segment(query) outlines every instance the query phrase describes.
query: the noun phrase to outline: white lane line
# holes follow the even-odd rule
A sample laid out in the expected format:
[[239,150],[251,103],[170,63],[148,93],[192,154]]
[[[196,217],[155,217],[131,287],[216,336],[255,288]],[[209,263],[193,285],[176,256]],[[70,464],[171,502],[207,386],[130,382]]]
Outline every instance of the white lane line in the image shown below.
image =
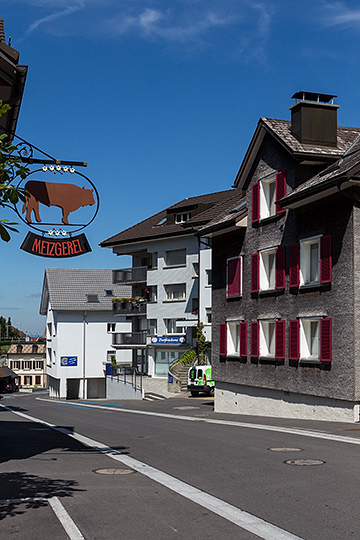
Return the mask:
[[71,540],[85,540],[79,529],[69,515],[60,501],[57,497],[50,497],[48,501],[58,519]]
[[35,497],[31,498],[27,498],[11,499],[0,500],[0,504],[15,504],[33,502],[38,502],[40,501],[49,503],[56,516],[60,522],[68,536],[72,540],[86,540],[82,534],[71,518],[58,498],[56,497],[47,498],[43,497]]
[[[261,430],[297,435],[301,436],[351,444],[360,445],[360,438],[355,438],[347,436],[336,435],[324,432],[306,430],[276,426],[256,424],[243,422],[204,418],[205,417],[193,417],[148,411],[136,410],[97,405],[82,404],[78,402],[77,407],[102,409],[120,412],[159,417],[172,419],[206,423]],[[46,401],[52,403],[56,403],[63,404],[63,402],[50,399],[36,398],[37,400]]]
[[256,535],[263,540],[303,540],[297,536],[236,507],[218,498],[204,492],[166,473],[128,456],[122,454],[116,450],[104,444],[77,433],[71,431],[54,425],[23,413],[9,409],[4,407],[19,416],[52,428],[69,436],[81,443],[104,454],[113,459],[120,462],[133,469],[180,495],[199,505],[242,528]]

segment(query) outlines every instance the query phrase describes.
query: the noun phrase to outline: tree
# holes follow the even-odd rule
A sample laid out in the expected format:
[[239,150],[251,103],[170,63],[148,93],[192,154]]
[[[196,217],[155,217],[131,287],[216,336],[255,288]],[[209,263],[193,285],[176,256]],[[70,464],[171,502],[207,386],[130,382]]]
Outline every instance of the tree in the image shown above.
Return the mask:
[[[18,179],[25,179],[28,175],[30,171],[23,163],[18,151],[18,147],[11,142],[7,134],[0,135],[0,207],[8,207],[13,209],[15,204],[20,200],[25,202],[25,189],[16,187],[11,183]],[[14,226],[18,224],[5,219],[0,220],[0,239],[7,242],[11,239],[8,231],[19,232]],[[5,114],[11,107],[0,100],[0,117]]]
[[204,323],[200,322],[199,322],[196,327],[196,338],[197,352],[200,366],[206,364],[206,354],[211,344],[209,341],[207,341],[205,336],[203,332],[204,327]]

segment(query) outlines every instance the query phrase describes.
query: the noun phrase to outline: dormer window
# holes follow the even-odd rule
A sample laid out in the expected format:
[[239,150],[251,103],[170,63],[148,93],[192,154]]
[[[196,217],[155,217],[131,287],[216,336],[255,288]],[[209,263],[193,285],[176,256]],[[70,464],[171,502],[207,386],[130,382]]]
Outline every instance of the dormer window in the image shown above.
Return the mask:
[[268,218],[285,212],[285,210],[281,208],[275,203],[286,195],[286,173],[282,171],[275,174],[272,174],[264,178],[252,186],[252,222],[255,223]]
[[175,216],[175,223],[183,223],[189,220],[191,216],[191,215],[188,211],[187,213],[183,213],[177,214]]

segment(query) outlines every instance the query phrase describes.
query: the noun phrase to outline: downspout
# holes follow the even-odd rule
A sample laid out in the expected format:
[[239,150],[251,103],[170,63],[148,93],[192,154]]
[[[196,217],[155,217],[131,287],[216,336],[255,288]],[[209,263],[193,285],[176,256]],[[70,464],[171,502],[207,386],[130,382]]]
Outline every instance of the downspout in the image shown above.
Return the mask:
[[82,376],[83,382],[83,398],[85,401],[86,397],[86,392],[85,388],[86,378],[86,368],[85,364],[86,358],[85,350],[86,344],[86,317],[87,313],[88,312],[84,311],[83,320],[83,356],[82,360],[83,366],[83,378]]

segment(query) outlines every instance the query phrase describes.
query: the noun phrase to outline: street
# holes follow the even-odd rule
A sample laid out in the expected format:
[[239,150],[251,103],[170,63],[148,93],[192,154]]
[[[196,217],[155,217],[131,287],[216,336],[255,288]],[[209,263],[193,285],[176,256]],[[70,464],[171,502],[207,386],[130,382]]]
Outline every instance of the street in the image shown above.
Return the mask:
[[0,403],[1,417],[0,513],[2,521],[0,538],[67,540],[154,539],[219,539],[314,540],[360,538],[360,517],[356,507],[360,476],[358,463],[360,430],[356,424],[346,424],[214,414],[212,398],[189,398],[187,394],[156,402],[136,401],[119,402],[91,401],[56,402],[49,400],[45,392],[31,394],[6,394]]

